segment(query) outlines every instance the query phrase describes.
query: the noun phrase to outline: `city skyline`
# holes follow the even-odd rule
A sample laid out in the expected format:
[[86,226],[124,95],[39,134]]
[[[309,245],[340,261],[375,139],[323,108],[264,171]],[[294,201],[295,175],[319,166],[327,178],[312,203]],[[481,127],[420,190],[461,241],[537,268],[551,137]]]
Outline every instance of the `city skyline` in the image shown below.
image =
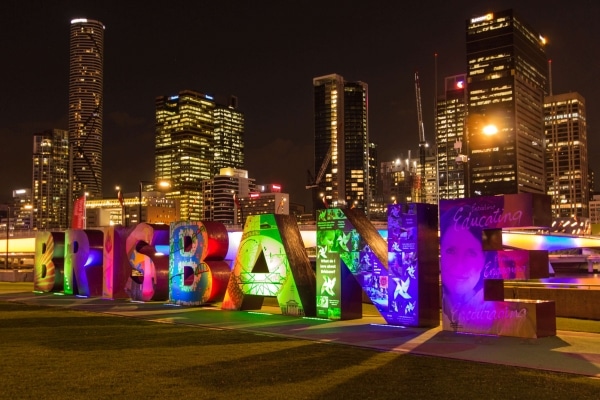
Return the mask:
[[[411,150],[414,157],[418,148],[418,130],[413,77],[415,69],[420,71],[426,140],[433,143],[434,86],[441,92],[443,77],[466,72],[465,22],[472,16],[512,8],[549,40],[547,55],[553,62],[553,94],[577,90],[587,99],[590,167],[600,174],[600,161],[592,155],[600,145],[596,120],[600,122],[600,86],[592,77],[599,63],[592,52],[600,39],[600,29],[594,22],[600,15],[600,6],[590,1],[567,11],[559,1],[539,2],[491,1],[482,6],[478,1],[459,1],[448,4],[432,1],[421,4],[363,4],[352,8],[343,2],[263,2],[253,5],[235,1],[226,3],[174,1],[167,9],[135,1],[73,4],[59,1],[52,4],[9,1],[7,12],[3,14],[2,43],[12,62],[5,65],[0,133],[6,142],[0,149],[0,169],[4,171],[0,199],[7,202],[14,189],[31,186],[31,139],[37,131],[67,128],[69,29],[70,19],[81,17],[98,20],[105,24],[104,194],[109,196],[119,184],[125,192],[136,192],[138,180],[152,180],[154,168],[154,98],[189,89],[221,96],[236,96],[246,119],[245,168],[258,183],[280,183],[293,201],[310,206],[310,192],[305,189],[307,168],[314,172],[314,144],[312,78],[336,72],[351,81],[362,81],[369,85],[369,139],[379,145],[380,161],[388,161]],[[434,82],[434,56],[437,52],[437,86]]]

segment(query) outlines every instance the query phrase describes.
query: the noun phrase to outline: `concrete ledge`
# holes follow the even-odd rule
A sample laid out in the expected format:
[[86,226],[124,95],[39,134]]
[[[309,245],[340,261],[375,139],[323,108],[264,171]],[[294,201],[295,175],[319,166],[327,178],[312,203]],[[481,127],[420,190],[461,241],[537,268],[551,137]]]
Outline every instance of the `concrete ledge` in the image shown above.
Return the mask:
[[27,270],[9,269],[7,270],[0,270],[0,281],[7,282],[33,282],[33,270]]
[[556,305],[556,317],[576,318],[583,319],[600,320],[600,290],[591,290],[571,288],[547,288],[507,287],[504,292],[507,299],[554,300]]

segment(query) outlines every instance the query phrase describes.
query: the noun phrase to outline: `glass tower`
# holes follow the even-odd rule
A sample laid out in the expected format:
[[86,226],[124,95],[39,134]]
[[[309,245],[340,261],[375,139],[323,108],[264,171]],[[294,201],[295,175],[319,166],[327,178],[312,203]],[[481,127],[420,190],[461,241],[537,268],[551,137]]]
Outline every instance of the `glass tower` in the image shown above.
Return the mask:
[[466,21],[466,39],[468,80],[467,84],[468,116],[466,127],[470,185],[469,196],[521,193],[545,193],[544,136],[544,97],[546,85],[547,67],[543,38],[526,24],[510,9],[473,18]]
[[212,173],[214,154],[214,126],[213,111],[216,105],[212,97],[195,91],[185,90],[174,96],[161,96],[156,99],[155,163],[155,176],[156,182],[170,182],[170,188],[167,197],[179,199],[180,219],[198,221],[202,219],[202,181],[212,179]]
[[467,108],[466,93],[466,74],[461,74],[453,76],[446,77],[444,83],[444,95],[439,97],[437,102],[436,127],[436,141],[438,160],[438,187],[440,199],[453,199],[465,197],[465,169],[466,161],[465,146],[466,142],[465,131],[465,125]]
[[214,139],[215,147],[213,171],[213,175],[219,175],[221,168],[243,169],[244,163],[244,129],[245,125],[244,118],[244,114],[237,109],[237,98],[232,96],[227,106],[217,104],[213,111],[214,123]]
[[545,116],[547,192],[551,197],[553,216],[562,218],[567,217],[588,217],[589,187],[588,166],[587,131],[585,100],[579,93],[573,92],[562,94],[547,96],[544,104]]
[[33,135],[32,202],[33,210],[33,227],[39,230],[52,229],[68,229],[67,209],[69,186],[68,174],[69,162],[69,132],[65,130],[55,129]]
[[101,22],[81,18],[71,20],[70,35],[69,108],[68,113],[69,140],[72,147],[72,182],[71,187],[73,198],[79,197],[86,192],[92,197],[102,197],[102,143],[103,121],[103,76],[104,26]]
[[368,129],[368,87],[366,83],[345,81],[342,76],[335,74],[313,78],[314,95],[315,141],[315,179],[308,186],[315,190],[313,208],[323,208],[321,201],[326,202],[329,206],[367,208],[369,197],[369,152]]

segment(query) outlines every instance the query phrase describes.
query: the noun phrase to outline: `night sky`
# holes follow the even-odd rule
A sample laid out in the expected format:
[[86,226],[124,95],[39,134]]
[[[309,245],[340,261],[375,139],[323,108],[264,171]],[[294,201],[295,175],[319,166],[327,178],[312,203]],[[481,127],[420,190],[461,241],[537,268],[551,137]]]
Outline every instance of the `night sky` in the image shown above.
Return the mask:
[[9,201],[13,189],[31,187],[32,134],[54,128],[67,129],[70,20],[77,17],[100,20],[106,26],[104,77],[104,195],[115,195],[114,185],[121,185],[125,192],[136,192],[139,180],[153,180],[154,158],[154,103],[156,96],[177,94],[181,90],[190,89],[217,96],[237,95],[240,110],[246,115],[246,168],[257,183],[281,183],[292,200],[309,206],[309,194],[305,187],[308,168],[313,172],[313,117],[312,78],[337,72],[347,80],[366,82],[369,86],[369,139],[379,145],[380,161],[391,160],[410,151],[417,156],[418,130],[413,72],[419,70],[426,139],[432,143],[435,77],[434,56],[437,52],[438,88],[442,88],[443,77],[465,72],[465,22],[469,17],[511,8],[549,40],[547,55],[552,61],[553,94],[577,90],[587,101],[590,164],[600,181],[600,157],[595,155],[600,146],[600,4],[597,0],[561,1],[358,1],[235,0],[223,1],[51,1],[9,0],[2,3],[0,15],[1,70],[0,91],[0,202]]

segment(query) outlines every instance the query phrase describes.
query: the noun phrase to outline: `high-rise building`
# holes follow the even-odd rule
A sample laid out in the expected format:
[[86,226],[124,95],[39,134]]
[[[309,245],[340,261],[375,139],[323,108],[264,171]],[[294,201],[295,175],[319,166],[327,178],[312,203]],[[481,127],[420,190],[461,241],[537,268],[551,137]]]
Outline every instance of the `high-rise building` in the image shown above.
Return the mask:
[[[313,208],[319,208],[321,194],[330,206],[345,207],[351,204],[358,208],[368,209],[369,193],[369,163],[368,110],[367,106],[368,88],[367,83],[345,81],[342,76],[334,74],[313,78],[314,96],[315,162],[315,196],[313,200]],[[323,168],[323,174],[319,173]]]
[[393,161],[381,162],[380,167],[381,186],[382,194],[381,200],[384,204],[395,203],[402,203],[415,202],[418,195],[419,190],[418,186],[419,182],[419,172],[418,159],[411,158],[410,151],[407,159],[399,158]]
[[69,138],[72,150],[72,193],[73,199],[85,193],[92,197],[102,197],[102,165],[103,105],[103,77],[104,25],[98,21],[80,18],[71,20],[70,35],[70,58],[68,122]]
[[13,204],[12,208],[11,223],[15,231],[22,230],[29,230],[33,229],[33,208],[31,194],[31,189],[27,188],[19,189],[13,190]]
[[214,126],[213,111],[215,107],[214,97],[190,90],[182,90],[178,95],[157,97],[156,102],[155,161],[155,182],[170,182],[168,197],[179,200],[180,220],[193,220],[198,221],[202,219],[202,204],[203,200],[202,181],[211,179],[214,155]]
[[202,182],[203,200],[203,220],[220,222],[226,224],[242,224],[240,209],[243,206],[239,199],[249,196],[250,192],[253,192],[255,187],[254,179],[248,178],[248,171],[239,169],[229,168],[222,168],[219,173],[211,179]]
[[237,109],[237,97],[231,96],[227,105],[223,105],[217,104],[213,111],[214,127],[214,143],[215,149],[214,154],[213,175],[217,175],[222,168],[244,169],[244,131],[245,127],[244,118],[244,114]]
[[423,179],[419,183],[419,185],[423,185],[423,190],[419,190],[418,192],[421,197],[420,201],[429,204],[438,204],[438,190],[437,167],[437,158],[435,153],[429,146],[425,152],[425,164],[423,170],[419,164],[419,171],[423,171]]
[[467,107],[466,90],[466,74],[460,74],[444,78],[444,93],[437,100],[436,106],[437,110],[436,117],[436,141],[438,172],[438,187],[440,199],[453,199],[465,197],[465,176],[466,156],[464,152],[466,145],[465,127]]
[[33,138],[32,198],[33,214],[33,227],[40,230],[49,229],[66,229],[68,225],[69,173],[69,132],[65,130],[55,129],[35,134]]
[[588,207],[590,191],[589,191],[587,133],[585,99],[578,93],[573,92],[547,96],[544,103],[545,118],[546,158],[546,171],[547,193],[551,196],[553,217],[588,217],[589,213]]
[[592,234],[596,235],[600,234],[600,194],[593,194],[589,201],[589,219],[590,223],[594,225]]
[[512,10],[506,10],[472,18],[466,21],[466,41],[468,80],[467,84],[468,112],[467,126],[469,166],[470,196],[520,193],[524,192],[545,193],[544,136],[544,98],[546,85],[547,65],[544,47],[545,40]]

